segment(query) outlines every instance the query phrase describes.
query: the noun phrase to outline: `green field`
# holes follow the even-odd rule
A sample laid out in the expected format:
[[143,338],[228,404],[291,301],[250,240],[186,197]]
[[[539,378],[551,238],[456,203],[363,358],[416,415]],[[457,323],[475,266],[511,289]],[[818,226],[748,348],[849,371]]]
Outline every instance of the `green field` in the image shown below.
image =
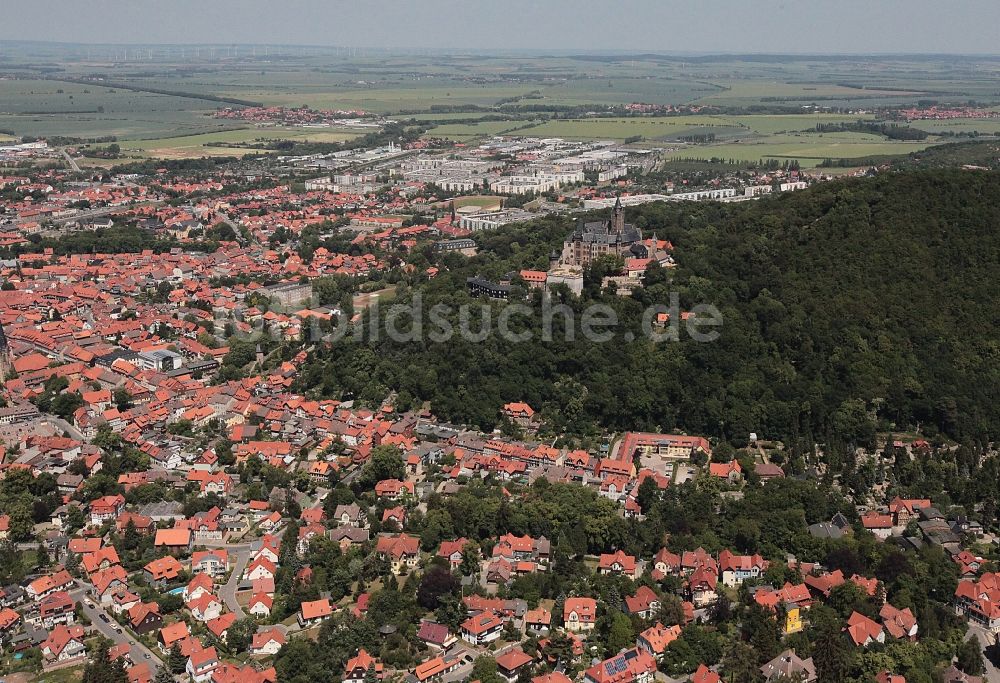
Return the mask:
[[856,99],[893,99],[919,96],[924,94],[920,91],[901,91],[857,88],[829,83],[770,82],[763,80],[742,80],[716,83],[721,89],[697,100],[702,104],[729,105],[743,105],[760,102],[764,98],[772,99],[779,98],[786,101],[805,102],[812,100],[840,99],[846,101]]
[[769,135],[786,132],[804,131],[821,124],[853,122],[861,116],[816,114],[812,115],[765,115],[731,116],[695,115],[682,116],[572,119],[549,120],[525,129],[525,122],[493,122],[446,124],[433,128],[429,135],[457,139],[495,135],[515,129],[512,134],[539,137],[560,137],[570,139],[602,139],[619,140],[639,136],[651,141],[676,139],[682,136],[698,134],[713,134],[719,139]]
[[43,80],[0,80],[0,130],[10,131],[17,135],[91,137],[115,136],[123,139],[162,136],[223,130],[234,127],[233,123],[210,117],[218,105],[204,100],[71,83]]
[[468,206],[473,206],[485,210],[500,210],[503,198],[496,196],[467,196],[457,198],[453,200],[456,209]]
[[924,130],[932,134],[978,132],[982,134],[1000,134],[1000,119],[981,119],[967,118],[965,119],[937,120],[923,120],[913,121],[909,125],[914,128]]
[[359,133],[335,130],[292,128],[246,128],[194,135],[144,140],[126,141],[119,143],[124,154],[131,156],[165,158],[185,158],[207,156],[240,156],[258,151],[243,147],[226,147],[227,144],[234,145],[271,140],[289,140],[319,142],[342,142],[357,137]]
[[[930,142],[899,142],[881,141],[875,136],[870,140],[836,138],[837,134],[802,136],[801,141],[789,141],[785,136],[772,140],[729,144],[689,146],[667,152],[665,156],[672,159],[696,159],[703,160],[718,159],[755,162],[762,159],[797,160],[804,169],[817,166],[825,159],[850,159],[886,155],[903,155],[924,149],[934,144]],[[858,134],[844,134],[851,137]]]
[[[770,57],[635,55],[451,55],[350,54],[322,48],[265,54],[219,48],[166,48],[140,62],[124,62],[117,47],[84,59],[80,50],[49,43],[13,48],[4,53],[6,77],[0,78],[0,130],[19,136],[115,137],[136,154],[173,156],[242,153],[237,147],[205,147],[208,142],[242,144],[280,129],[245,132],[248,124],[214,118],[211,113],[229,104],[212,98],[234,98],[251,103],[330,109],[362,109],[398,118],[441,123],[428,134],[464,142],[503,133],[565,138],[619,140],[639,136],[650,146],[672,146],[691,136],[712,136],[717,144],[754,144],[774,135],[801,132],[818,124],[851,121],[859,116],[798,113],[829,108],[869,109],[884,105],[913,105],[924,99],[961,104],[973,98],[987,106],[1000,104],[1000,57]],[[611,106],[632,103],[771,109],[769,114],[612,118]],[[915,122],[933,134],[968,132],[1000,133],[1000,121]],[[289,138],[337,142],[354,132],[332,130],[308,135],[281,130]],[[515,120],[470,122],[501,113]],[[231,137],[215,135],[238,129]],[[95,78],[90,84],[69,81]]]
[[437,126],[428,132],[428,136],[445,138],[463,141],[472,138],[496,136],[512,130],[511,134],[521,134],[525,131],[519,130],[531,122],[519,121],[485,121],[477,123],[445,124]]

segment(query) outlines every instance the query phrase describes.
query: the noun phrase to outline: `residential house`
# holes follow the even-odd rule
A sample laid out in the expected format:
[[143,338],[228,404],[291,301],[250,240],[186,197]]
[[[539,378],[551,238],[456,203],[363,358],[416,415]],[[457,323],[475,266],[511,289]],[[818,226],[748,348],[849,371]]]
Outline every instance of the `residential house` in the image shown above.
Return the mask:
[[173,645],[186,639],[190,636],[190,632],[187,623],[183,621],[177,621],[161,628],[158,635],[158,641],[161,651],[165,652],[169,652]]
[[343,675],[341,679],[342,683],[366,683],[368,671],[372,671],[376,680],[381,680],[385,678],[385,672],[383,664],[375,658],[368,654],[365,649],[360,649],[356,655],[347,661]]
[[691,678],[691,683],[721,683],[722,680],[719,674],[709,669],[704,663],[700,664]]
[[745,580],[758,578],[766,568],[766,563],[761,556],[756,554],[751,556],[741,555],[735,555],[726,549],[720,553],[719,562],[722,573],[722,583],[728,587],[734,587],[742,584]]
[[645,585],[641,585],[636,591],[634,595],[625,597],[624,608],[626,613],[632,615],[637,615],[645,619],[651,619],[655,613],[659,610],[661,603],[659,597],[652,589]]
[[428,683],[442,679],[445,676],[453,672],[461,666],[462,662],[459,658],[447,658],[443,656],[438,656],[424,662],[416,666],[414,670],[413,676],[417,683]]
[[955,609],[958,614],[963,614],[971,621],[978,624],[995,635],[1000,635],[1000,573],[984,573],[979,580],[966,579],[959,581],[955,594]]
[[431,647],[441,650],[445,650],[451,647],[458,639],[451,633],[446,625],[422,619],[420,627],[417,633],[417,638],[421,640]]
[[637,577],[638,573],[636,558],[619,550],[612,554],[601,554],[598,567],[598,571],[602,574],[619,575],[626,576],[633,579]]
[[654,580],[662,580],[665,576],[678,574],[681,570],[681,557],[669,551],[665,548],[661,548],[654,556],[652,573]]
[[466,538],[463,537],[452,541],[442,541],[437,556],[447,561],[452,572],[459,568],[463,560],[463,551],[468,542]]
[[254,593],[249,602],[247,608],[248,613],[261,619],[265,619],[270,616],[273,603],[273,598],[269,595],[265,593]]
[[901,610],[888,603],[881,607],[879,615],[886,630],[892,638],[899,639],[916,640],[918,629],[917,619],[909,608],[905,608]]
[[75,622],[75,602],[67,591],[57,591],[48,595],[39,602],[38,606],[39,618],[43,627],[49,630],[58,624],[68,625]]
[[529,633],[542,634],[546,634],[550,631],[552,614],[547,610],[541,607],[535,610],[529,610],[524,617],[524,622],[525,630]]
[[874,642],[883,643],[885,640],[885,634],[882,626],[871,619],[855,611],[851,615],[848,620],[847,626],[845,629],[853,642],[858,646],[865,647]]
[[529,404],[521,402],[512,402],[504,405],[502,411],[505,417],[513,423],[523,428],[527,428],[531,426],[534,419],[535,412]]
[[184,528],[173,528],[171,529],[158,529],[155,536],[154,545],[157,548],[162,549],[173,555],[180,555],[189,553],[192,545],[192,533],[190,529]]
[[461,624],[460,631],[462,638],[473,645],[480,646],[500,638],[504,625],[503,619],[496,613],[491,611],[481,613],[470,617]]
[[582,632],[592,630],[596,624],[597,603],[593,598],[583,597],[572,597],[564,600],[564,627],[571,632]]
[[183,568],[175,557],[169,555],[151,561],[144,566],[144,573],[147,583],[151,583],[163,588],[169,583],[177,580]]
[[41,643],[40,648],[46,661],[51,662],[65,662],[83,658],[86,654],[86,647],[84,642],[85,632],[82,626],[76,625],[69,626],[62,624],[57,624],[50,632],[47,639]]
[[250,655],[272,655],[276,654],[286,642],[286,636],[282,631],[276,628],[267,628],[254,634],[249,649]]
[[120,494],[107,495],[91,501],[90,506],[91,524],[95,526],[100,526],[105,522],[117,518],[124,508],[126,501],[124,497]]
[[863,526],[881,540],[885,540],[892,535],[893,521],[893,516],[886,514],[870,513],[861,516],[861,521]]
[[680,636],[682,629],[680,625],[674,625],[666,628],[662,623],[658,622],[655,625],[641,632],[637,638],[637,647],[655,657],[659,658],[670,644]]
[[652,683],[657,670],[656,659],[645,650],[638,648],[633,648],[603,661],[585,670],[584,679],[585,683]]
[[228,551],[224,549],[212,549],[210,550],[193,552],[191,559],[191,568],[193,572],[203,572],[211,576],[223,576],[229,569],[229,558]]
[[338,505],[335,509],[333,519],[339,526],[349,526],[360,527],[365,525],[365,514],[361,507],[355,503]]
[[385,498],[392,501],[398,500],[407,495],[414,496],[414,483],[401,481],[396,479],[389,479],[378,482],[375,486],[375,492],[376,496]]
[[932,502],[928,499],[903,499],[897,496],[888,505],[889,513],[892,517],[893,525],[899,527],[906,527],[910,521],[915,521],[919,518],[920,510],[932,507]]
[[329,599],[321,599],[319,600],[302,602],[297,617],[300,627],[307,628],[318,624],[330,617],[333,613],[334,609]]
[[742,480],[742,468],[736,459],[726,463],[719,463],[713,462],[709,463],[709,474],[713,477],[720,478],[732,483],[736,483]]
[[193,618],[204,623],[219,617],[222,613],[223,605],[221,601],[211,593],[204,593],[189,601],[186,605]]
[[191,679],[196,683],[206,683],[212,679],[212,672],[220,666],[221,662],[214,647],[210,647],[202,650],[195,651],[190,654],[186,667],[186,672]]
[[133,606],[128,612],[128,617],[130,628],[136,633],[140,635],[160,630],[163,624],[163,619],[160,613],[158,604],[154,602],[147,603],[139,603]]
[[227,642],[228,631],[231,626],[236,622],[236,616],[233,612],[228,612],[209,620],[205,624],[206,628],[217,638],[223,642]]
[[389,560],[393,574],[398,575],[402,573],[404,569],[411,569],[416,567],[419,556],[419,539],[405,534],[400,534],[395,536],[380,536],[377,542],[376,552],[381,556]]
[[509,683],[515,683],[522,669],[529,666],[534,660],[531,656],[527,654],[519,647],[512,647],[494,656],[497,664],[497,671],[500,676]]
[[191,601],[205,594],[211,594],[214,590],[214,582],[211,576],[207,574],[201,573],[194,576],[184,588],[182,593],[182,597],[185,602]]
[[812,658],[802,659],[798,657],[794,650],[787,649],[761,667],[761,672],[765,681],[798,681],[802,683],[814,683],[818,680],[815,667]]

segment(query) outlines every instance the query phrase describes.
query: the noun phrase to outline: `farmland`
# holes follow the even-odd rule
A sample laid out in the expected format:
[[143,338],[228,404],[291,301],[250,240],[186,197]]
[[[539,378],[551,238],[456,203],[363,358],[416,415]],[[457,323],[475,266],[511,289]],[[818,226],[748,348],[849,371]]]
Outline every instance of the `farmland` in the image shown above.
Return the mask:
[[747,142],[715,145],[693,145],[669,151],[665,156],[671,159],[691,159],[706,160],[717,159],[755,162],[761,159],[797,160],[803,168],[815,167],[825,159],[858,159],[871,156],[902,155],[925,149],[933,144],[929,142],[912,142],[884,141],[875,136],[859,136],[849,133],[847,138],[837,138],[839,134],[813,135],[802,135],[801,139],[791,140],[786,136]]
[[724,116],[702,115],[650,117],[568,119],[550,120],[530,126],[530,122],[489,122],[442,125],[433,129],[432,135],[456,138],[498,134],[516,128],[518,134],[545,137],[560,137],[572,139],[597,139],[620,140],[639,136],[648,141],[669,140],[696,134],[712,134],[719,138],[742,138],[751,135],[766,135],[785,132],[805,131],[820,124],[848,123],[864,117],[848,115],[815,114],[811,115],[776,115]]
[[322,129],[280,128],[254,129],[245,128],[186,136],[127,141],[119,143],[123,153],[128,156],[166,158],[184,158],[206,156],[240,156],[257,151],[248,147],[235,146],[274,140],[284,140],[322,142],[342,142],[356,137],[358,133]]
[[[426,135],[467,143],[502,134],[617,141],[634,140],[690,158],[790,158],[817,159],[912,151],[918,144],[897,145],[882,138],[812,138],[807,131],[819,124],[851,123],[870,114],[836,113],[837,108],[863,111],[877,106],[914,105],[931,97],[964,102],[975,96],[984,104],[1000,105],[994,86],[1000,60],[984,59],[808,57],[776,58],[705,57],[687,60],[665,55],[583,56],[392,55],[352,57],[320,50],[275,59],[250,52],[239,58],[219,50],[169,51],[150,62],[84,61],[75,53],[50,46],[13,54],[0,71],[0,132],[17,136],[115,138],[128,158],[244,155],[255,141],[276,139],[336,143],[358,135],[354,130],[253,127],[241,121],[215,118],[212,113],[222,106],[240,106],[224,99],[267,105],[327,109],[359,109],[401,120],[414,119],[431,128]],[[1000,120],[915,121],[912,125],[931,134],[924,146],[974,131],[984,134],[1000,134]],[[705,112],[688,115],[621,117],[621,105],[638,102],[659,105],[707,107]]]

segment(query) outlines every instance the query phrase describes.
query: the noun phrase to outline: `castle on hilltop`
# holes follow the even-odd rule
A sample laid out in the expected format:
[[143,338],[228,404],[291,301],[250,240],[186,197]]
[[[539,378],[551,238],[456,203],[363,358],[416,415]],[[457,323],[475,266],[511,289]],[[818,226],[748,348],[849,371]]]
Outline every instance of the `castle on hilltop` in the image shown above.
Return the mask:
[[613,207],[610,219],[605,221],[579,222],[576,229],[565,241],[560,261],[563,265],[578,266],[585,266],[595,259],[605,254],[610,254],[627,258],[650,258],[649,250],[642,240],[641,231],[634,225],[625,223],[624,209],[619,198]]

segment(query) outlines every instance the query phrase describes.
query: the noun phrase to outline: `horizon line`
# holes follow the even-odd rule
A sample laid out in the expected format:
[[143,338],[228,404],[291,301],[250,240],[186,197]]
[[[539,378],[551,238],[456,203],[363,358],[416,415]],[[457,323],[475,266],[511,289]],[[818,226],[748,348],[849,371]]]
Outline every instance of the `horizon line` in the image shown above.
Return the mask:
[[1000,52],[989,53],[975,52],[944,52],[878,51],[865,52],[851,51],[840,52],[792,51],[675,51],[651,48],[630,49],[626,48],[606,48],[602,49],[566,47],[562,48],[529,47],[513,48],[487,47],[470,47],[374,46],[296,43],[241,42],[237,41],[165,43],[161,42],[61,41],[34,39],[0,38],[0,45],[24,46],[35,45],[71,47],[76,46],[94,47],[183,48],[233,47],[306,49],[319,50],[362,50],[387,53],[469,53],[485,56],[515,54],[532,54],[542,56],[550,54],[589,56],[630,56],[699,57],[819,57],[857,57],[986,58],[1000,58]]

